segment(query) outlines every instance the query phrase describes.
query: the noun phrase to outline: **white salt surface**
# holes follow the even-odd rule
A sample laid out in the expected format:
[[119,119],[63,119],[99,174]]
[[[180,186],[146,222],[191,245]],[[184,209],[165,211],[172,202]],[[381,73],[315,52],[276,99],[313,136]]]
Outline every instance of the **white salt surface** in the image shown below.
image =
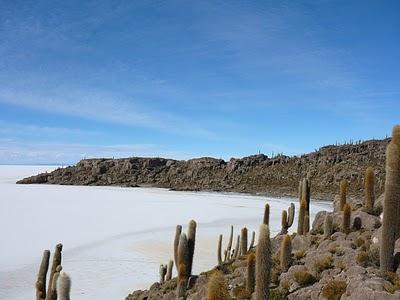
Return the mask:
[[[256,231],[262,220],[264,206],[267,200],[271,207],[270,227],[273,235],[279,231],[281,211],[289,206],[291,201],[297,205],[297,199],[278,199],[236,194],[193,192],[176,192],[163,189],[146,188],[91,187],[44,185],[16,185],[15,180],[44,171],[51,171],[55,167],[31,166],[0,166],[0,262],[0,299],[12,299],[19,300],[34,299],[35,290],[34,285],[43,250],[49,248],[52,252],[58,242],[63,242],[63,268],[72,278],[72,299],[96,299],[101,300],[124,299],[126,295],[136,289],[144,289],[158,279],[159,263],[166,263],[173,257],[172,246],[176,223],[186,225],[191,218],[198,222],[194,267],[195,273],[209,269],[216,264],[217,257],[216,252],[218,236],[222,232],[225,244],[232,224],[235,228],[235,234],[239,233],[241,227],[246,226],[252,231]],[[311,206],[311,220],[319,210],[331,210],[331,203],[314,201]]]

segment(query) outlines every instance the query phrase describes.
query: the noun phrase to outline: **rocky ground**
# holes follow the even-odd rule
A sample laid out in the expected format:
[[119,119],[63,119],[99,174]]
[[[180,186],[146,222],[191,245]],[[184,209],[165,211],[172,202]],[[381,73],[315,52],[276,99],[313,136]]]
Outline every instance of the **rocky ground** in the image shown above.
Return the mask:
[[[337,203],[333,203],[332,212],[320,211],[313,222],[311,231],[305,235],[292,234],[292,256],[291,265],[287,272],[280,271],[279,256],[280,246],[284,235],[278,235],[272,239],[273,268],[272,270],[271,299],[358,299],[362,300],[373,299],[400,299],[400,268],[394,273],[380,274],[379,269],[379,247],[381,220],[379,216],[382,210],[383,195],[377,199],[373,213],[369,214],[363,211],[361,198],[349,201],[353,209],[351,215],[352,230],[348,234],[341,232],[342,213],[337,208]],[[250,295],[245,291],[247,271],[246,254],[220,267],[190,278],[187,299],[192,300],[206,299],[207,285],[210,276],[218,270],[223,273],[230,299],[254,299],[254,294]],[[176,299],[176,278],[161,284],[155,283],[146,291],[136,291],[126,297],[126,300],[163,299]],[[333,219],[333,232],[329,237],[324,237],[323,226],[325,218],[329,213]],[[396,244],[396,252],[400,250],[400,238]]]
[[282,155],[271,158],[261,154],[227,161],[211,158],[199,158],[186,161],[158,158],[141,158],[135,157],[123,159],[87,159],[80,161],[77,165],[58,169],[52,172],[26,178],[17,182],[23,184],[38,183],[72,185],[100,185],[137,186],[150,186],[168,188],[179,190],[191,190],[237,192],[257,193],[280,196],[297,196],[299,179],[308,176],[312,183],[312,198],[333,199],[337,189],[337,183],[341,178],[345,178],[349,184],[348,194],[355,196],[361,196],[363,188],[363,177],[365,169],[369,166],[374,168],[377,181],[377,191],[382,193],[384,175],[385,149],[390,139],[384,140],[372,140],[360,143],[323,147],[314,152],[300,156],[289,157]]

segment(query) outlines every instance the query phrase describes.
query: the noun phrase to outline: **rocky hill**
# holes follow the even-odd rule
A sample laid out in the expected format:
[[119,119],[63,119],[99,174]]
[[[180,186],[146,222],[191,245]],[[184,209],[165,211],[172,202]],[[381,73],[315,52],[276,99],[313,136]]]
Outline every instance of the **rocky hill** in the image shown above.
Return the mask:
[[141,158],[137,157],[118,159],[84,159],[74,166],[58,169],[50,173],[45,173],[23,179],[17,182],[21,184],[40,183],[70,185],[102,185],[133,186],[148,186],[168,188],[179,190],[195,190],[256,193],[280,196],[293,196],[297,195],[299,179],[308,175],[312,181],[313,198],[327,198],[332,199],[337,190],[338,183],[341,178],[348,179],[349,195],[361,195],[363,188],[363,175],[366,168],[371,165],[374,169],[377,181],[377,192],[381,192],[383,187],[385,150],[390,139],[373,140],[352,144],[325,146],[314,152],[300,156],[291,157],[282,155],[271,158],[262,154],[237,159],[233,158],[228,161],[208,157],[193,159],[187,161],[158,158]]

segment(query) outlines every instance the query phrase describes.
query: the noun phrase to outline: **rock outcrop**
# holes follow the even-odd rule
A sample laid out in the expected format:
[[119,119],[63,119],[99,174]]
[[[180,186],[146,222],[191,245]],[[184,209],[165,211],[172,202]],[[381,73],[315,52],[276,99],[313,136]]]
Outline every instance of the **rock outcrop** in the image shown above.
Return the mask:
[[283,196],[297,196],[299,180],[307,175],[310,177],[312,185],[312,198],[332,198],[337,191],[338,182],[342,177],[348,181],[350,195],[361,195],[363,188],[363,178],[366,168],[370,166],[375,169],[377,193],[381,193],[383,186],[385,155],[385,148],[390,139],[384,140],[372,140],[361,143],[322,147],[317,151],[305,155],[292,157],[281,155],[271,158],[262,154],[237,159],[233,158],[228,161],[207,157],[184,161],[159,158],[140,158],[136,157],[119,159],[84,159],[74,166],[58,169],[50,173],[41,174],[23,179],[17,182],[23,184],[41,184],[39,183],[70,185],[113,185],[134,187],[139,186],[149,186],[167,188],[179,190],[240,192],[265,194]]

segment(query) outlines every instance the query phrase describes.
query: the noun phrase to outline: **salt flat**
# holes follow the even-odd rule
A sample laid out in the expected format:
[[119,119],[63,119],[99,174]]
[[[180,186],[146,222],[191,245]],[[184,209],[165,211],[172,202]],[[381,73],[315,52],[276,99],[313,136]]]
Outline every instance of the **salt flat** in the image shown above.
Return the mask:
[[[176,224],[186,225],[191,218],[198,222],[197,239],[194,262],[194,272],[203,271],[215,266],[217,258],[216,253],[218,234],[223,233],[226,241],[231,225],[235,225],[235,234],[239,233],[241,227],[246,226],[252,231],[257,229],[262,219],[264,205],[268,201],[271,206],[270,226],[273,234],[280,230],[280,218],[282,209],[287,209],[291,201],[297,205],[297,199],[282,199],[236,194],[193,192],[178,192],[152,188],[88,187],[44,185],[16,185],[15,180],[44,171],[51,171],[55,167],[31,166],[0,166],[0,234],[2,238],[0,245],[0,299],[11,299],[22,300],[34,298],[34,285],[43,250],[48,249],[53,250],[58,241],[64,243],[63,260],[63,269],[72,276],[72,284],[71,298],[76,299],[123,299],[127,294],[135,289],[148,287],[151,283],[158,280],[159,263],[166,263],[172,256],[172,244]],[[314,201],[311,206],[311,220],[317,211],[331,209],[331,203]]]

